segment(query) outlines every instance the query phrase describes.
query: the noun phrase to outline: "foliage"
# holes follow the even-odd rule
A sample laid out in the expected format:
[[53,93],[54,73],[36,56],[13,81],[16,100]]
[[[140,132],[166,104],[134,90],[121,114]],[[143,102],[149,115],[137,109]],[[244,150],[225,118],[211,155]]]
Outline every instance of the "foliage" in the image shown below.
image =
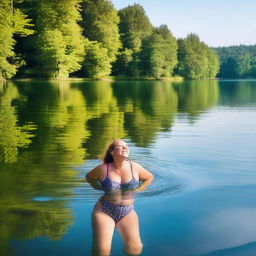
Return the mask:
[[198,36],[194,34],[190,34],[184,39],[178,39],[178,65],[176,70],[177,74],[182,76],[188,79],[192,79],[213,78],[217,74],[219,66],[217,57],[215,53],[205,44],[201,42]]
[[123,47],[129,49],[133,50],[133,52],[139,52],[140,50],[141,44],[141,40],[146,37],[150,35],[152,32],[153,28],[148,17],[147,16],[142,6],[138,4],[134,4],[122,9],[119,11],[120,21],[119,28],[120,30]]
[[88,41],[86,45],[84,66],[85,74],[89,77],[96,79],[103,78],[109,75],[111,71],[111,65],[107,50],[106,48],[96,41]]
[[130,64],[133,60],[133,51],[130,49],[125,48],[118,53],[116,62],[114,63],[112,73],[115,74],[121,74],[128,75],[129,73]]
[[151,76],[155,78],[167,77],[171,76],[172,72],[174,68],[177,63],[177,46],[176,39],[174,38],[166,25],[162,25],[158,28],[155,28],[154,33],[148,37],[143,40],[141,55],[141,70],[142,74]]
[[114,7],[110,0],[5,0],[1,0],[0,7],[0,78],[12,78],[18,70],[17,76],[36,76],[50,78],[65,78],[72,74],[90,77],[95,79],[107,77],[111,74],[136,77],[143,76],[149,76],[155,78],[169,77],[173,75],[179,75],[189,79],[214,78],[219,70],[219,61],[215,51],[219,53],[221,61],[221,70],[219,76],[226,76],[241,77],[256,76],[256,54],[244,49],[235,54],[225,53],[227,49],[211,49],[199,39],[197,35],[191,34],[185,39],[176,40],[166,25],[154,28],[141,5],[137,4],[130,5],[118,11]]
[[102,0],[83,0],[83,20],[82,24],[84,29],[84,33],[85,37],[92,41],[96,41],[102,45],[105,49],[106,47],[110,63],[114,62],[116,60],[116,56],[121,46],[119,31],[118,29],[119,17],[117,12],[110,1]]
[[[134,76],[138,76],[140,73],[139,66],[140,58],[139,54],[140,54],[142,44],[142,40],[151,34],[153,30],[153,28],[142,6],[138,4],[134,4],[120,10],[119,13],[120,21],[119,28],[121,36],[121,39],[123,47],[121,53],[117,62],[122,64],[119,68],[116,64],[116,72],[119,74],[126,74]],[[123,61],[124,54],[129,57],[129,61]],[[124,70],[121,69],[125,66],[126,69]]]
[[207,71],[208,69],[208,75],[205,77],[209,78],[213,78],[216,77],[216,76],[219,71],[220,66],[220,62],[218,56],[214,50],[210,48],[208,48],[208,66]]
[[0,7],[0,46],[1,44],[0,53],[0,79],[3,78],[5,79],[10,78],[16,73],[17,67],[19,64],[15,58],[14,45],[15,47],[16,40],[14,39],[14,35],[26,36],[33,33],[31,22],[24,13],[15,6],[11,1],[7,0],[1,0]]
[[84,56],[84,38],[83,40],[81,29],[77,22],[81,19],[79,12],[79,5],[78,7],[79,0],[58,0],[50,2],[46,0],[38,0],[35,6],[37,14],[36,23],[37,35],[35,39],[38,53],[38,70],[39,74],[45,76],[53,78],[68,77],[69,74],[80,69]]
[[31,22],[33,21],[26,16],[20,9],[15,9],[13,15],[13,28],[15,33],[21,36],[26,36],[30,35],[34,33],[33,29],[34,25]]
[[58,77],[63,77],[68,76],[68,74],[67,70],[63,70],[60,66],[65,65],[66,57],[65,50],[66,52],[66,45],[64,41],[63,35],[60,30],[54,29],[56,30],[48,30],[44,31],[38,35],[37,39],[38,41],[38,47],[40,62],[41,63],[40,67],[44,73],[40,73],[42,74],[53,78]]
[[221,65],[220,66],[220,70],[218,74],[218,77],[225,78],[243,78],[250,77],[255,78],[256,76],[256,45],[249,46],[241,45],[240,46],[236,46],[224,47],[214,48],[218,55],[219,56]]

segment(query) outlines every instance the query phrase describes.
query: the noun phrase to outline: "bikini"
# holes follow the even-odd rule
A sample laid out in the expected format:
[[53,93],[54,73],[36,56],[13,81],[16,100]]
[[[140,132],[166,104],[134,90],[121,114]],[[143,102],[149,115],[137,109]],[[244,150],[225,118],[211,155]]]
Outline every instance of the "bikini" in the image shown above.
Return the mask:
[[[111,217],[115,222],[116,223],[131,212],[134,208],[133,204],[127,205],[119,205],[113,204],[106,200],[102,198],[101,197],[99,201],[101,206],[101,211],[105,213]],[[140,183],[134,178],[132,166],[131,162],[129,162],[131,167],[131,170],[132,178],[129,182],[123,183],[116,182],[111,180],[109,177],[109,164],[107,164],[107,174],[104,179],[100,181],[102,189],[107,193],[113,190],[119,189],[123,190],[124,189],[128,190],[129,189],[134,189],[138,187]]]

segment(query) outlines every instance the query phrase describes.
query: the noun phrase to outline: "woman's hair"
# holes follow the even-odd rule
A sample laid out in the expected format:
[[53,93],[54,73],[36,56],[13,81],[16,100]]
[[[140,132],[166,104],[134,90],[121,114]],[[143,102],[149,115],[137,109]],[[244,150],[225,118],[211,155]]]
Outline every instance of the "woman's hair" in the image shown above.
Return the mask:
[[117,142],[118,141],[122,139],[117,139],[113,140],[108,146],[107,149],[104,153],[102,159],[103,159],[103,163],[108,163],[113,162],[113,158],[111,153],[112,153],[114,149]]

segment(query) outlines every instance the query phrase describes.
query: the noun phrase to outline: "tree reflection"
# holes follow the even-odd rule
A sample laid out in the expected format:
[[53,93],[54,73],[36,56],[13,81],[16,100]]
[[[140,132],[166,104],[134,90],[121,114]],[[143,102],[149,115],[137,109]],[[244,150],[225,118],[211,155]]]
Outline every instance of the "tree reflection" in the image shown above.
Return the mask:
[[27,147],[31,142],[30,138],[34,136],[29,132],[34,129],[34,126],[30,124],[18,124],[18,118],[16,112],[15,106],[13,104],[15,100],[19,100],[23,101],[24,99],[20,94],[17,89],[12,83],[8,83],[8,86],[5,82],[0,82],[0,163],[12,163],[17,161],[18,153],[18,149]]
[[[3,87],[1,102],[6,103],[1,105],[1,111],[5,111],[5,119],[16,120],[10,124],[23,123],[34,123],[33,140],[29,140],[30,145],[28,149],[23,149],[28,144],[22,143],[23,150],[20,150],[19,157],[14,160],[12,164],[2,164],[0,167],[0,195],[1,203],[0,207],[1,221],[1,229],[0,242],[5,243],[10,239],[23,239],[34,238],[40,236],[46,236],[52,239],[60,239],[71,223],[72,217],[72,213],[63,199],[72,195],[72,190],[77,184],[76,172],[72,166],[83,163],[86,155],[86,150],[82,146],[85,139],[89,136],[89,132],[86,128],[85,124],[88,118],[85,107],[85,99],[79,90],[70,88],[70,83],[53,83],[36,85],[26,84],[22,87],[17,87],[9,84],[7,90]],[[16,103],[17,107],[17,117],[12,109],[11,102],[12,98],[18,99]],[[10,129],[5,128],[1,131],[4,138],[9,136]],[[21,129],[22,125],[17,129],[13,128],[14,131]],[[18,133],[18,140],[22,136]],[[19,101],[24,98],[26,99],[21,102]],[[15,143],[20,146],[21,143]],[[4,147],[5,143],[0,145]],[[19,99],[17,95],[21,95]]]
[[82,91],[87,101],[87,106],[88,114],[90,118],[87,123],[88,128],[91,132],[90,138],[86,141],[85,146],[90,154],[89,158],[96,158],[101,153],[108,142],[116,138],[122,138],[126,136],[124,125],[124,115],[123,111],[120,111],[117,100],[114,96],[112,88],[110,82],[102,82],[98,81],[79,87]]
[[178,103],[179,101],[178,108],[179,112],[184,112],[189,114],[191,118],[199,116],[201,112],[206,110],[211,107],[217,105],[219,98],[219,92],[218,81],[214,80],[201,80],[199,81],[188,81],[178,85],[176,88],[178,95]]
[[177,95],[173,88],[172,84],[168,82],[150,82],[136,83],[132,84],[128,82],[120,85],[118,84],[114,85],[115,95],[119,95],[118,100],[122,109],[129,111],[125,111],[125,121],[124,125],[128,135],[136,145],[146,147],[153,143],[159,131],[166,131],[170,129],[173,123],[177,109]]
[[221,91],[220,102],[221,105],[240,106],[244,105],[255,104],[256,100],[256,89],[255,82],[253,81],[248,80],[248,81],[244,80],[240,81],[236,81],[222,81],[219,83],[220,93]]

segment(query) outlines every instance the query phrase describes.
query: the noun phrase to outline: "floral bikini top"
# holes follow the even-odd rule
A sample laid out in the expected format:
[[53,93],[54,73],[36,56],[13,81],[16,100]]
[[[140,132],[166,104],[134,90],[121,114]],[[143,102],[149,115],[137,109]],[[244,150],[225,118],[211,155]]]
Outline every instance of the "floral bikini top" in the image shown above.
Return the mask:
[[101,186],[103,190],[108,191],[116,189],[134,189],[139,187],[140,183],[140,182],[135,179],[133,173],[132,165],[130,161],[129,161],[131,168],[132,179],[129,181],[125,183],[121,183],[113,181],[109,178],[109,162],[107,165],[107,174],[103,180],[101,181],[100,182]]

